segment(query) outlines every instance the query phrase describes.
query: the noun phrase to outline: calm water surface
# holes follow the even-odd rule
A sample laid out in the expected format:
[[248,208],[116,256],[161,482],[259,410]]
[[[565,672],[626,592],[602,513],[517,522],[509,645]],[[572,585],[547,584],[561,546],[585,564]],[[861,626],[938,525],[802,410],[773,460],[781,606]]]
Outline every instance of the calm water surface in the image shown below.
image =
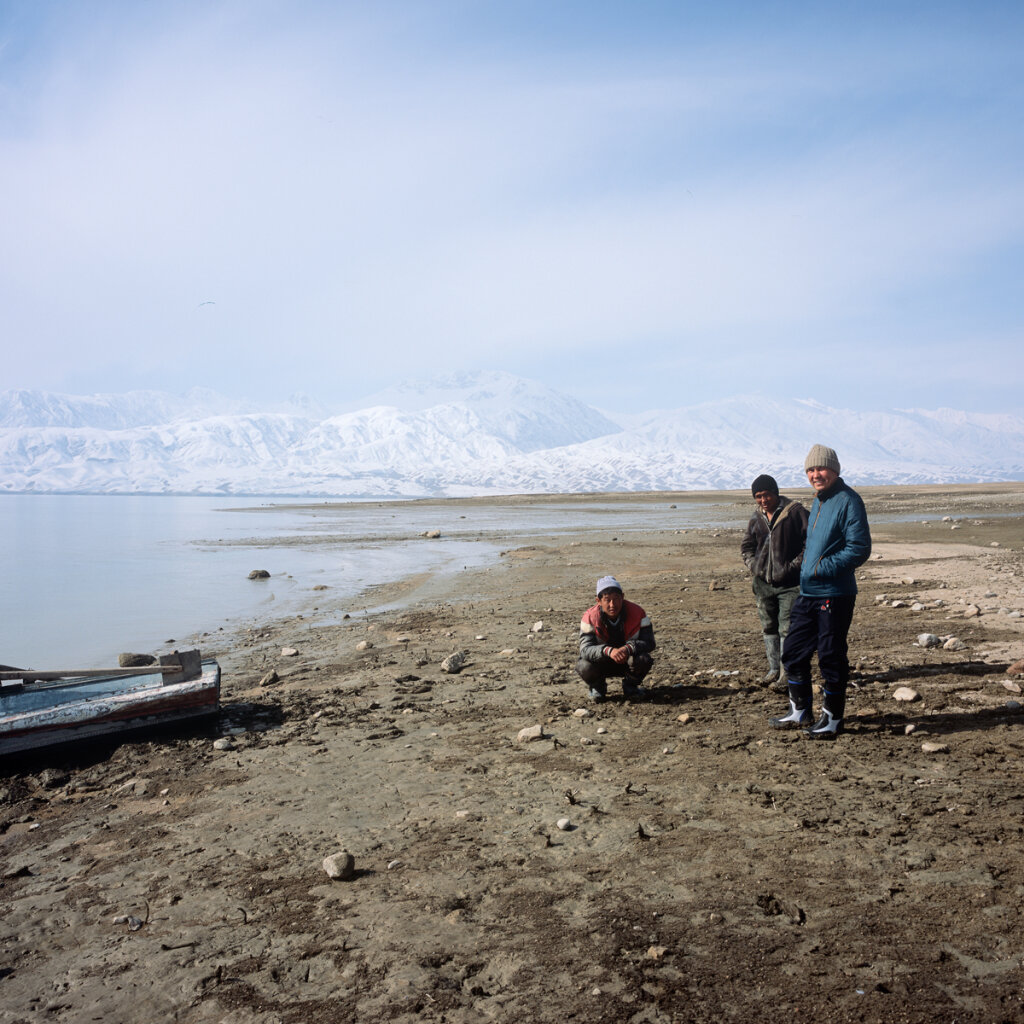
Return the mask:
[[[314,586],[325,584],[331,601],[355,596],[367,587],[427,570],[453,572],[494,561],[502,550],[536,537],[586,529],[622,532],[711,525],[716,513],[713,503],[687,503],[675,509],[660,501],[488,505],[359,503],[318,505],[303,500],[147,496],[1,495],[0,540],[4,569],[0,582],[0,663],[24,668],[59,669],[115,666],[119,651],[163,649],[171,639],[185,647],[201,632],[294,613],[310,605]],[[266,568],[273,578],[258,582],[246,579],[251,568]],[[441,541],[425,541],[418,535],[428,529],[441,529]]]

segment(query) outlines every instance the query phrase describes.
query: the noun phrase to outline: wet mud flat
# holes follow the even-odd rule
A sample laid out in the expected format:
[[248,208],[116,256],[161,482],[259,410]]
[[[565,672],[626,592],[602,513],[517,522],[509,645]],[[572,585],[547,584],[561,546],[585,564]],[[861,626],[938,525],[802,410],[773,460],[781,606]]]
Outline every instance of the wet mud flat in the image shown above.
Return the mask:
[[[399,610],[340,619],[318,594],[301,617],[266,622],[217,642],[224,675],[224,711],[211,727],[0,768],[0,1022],[140,1020],[197,1022],[472,1021],[1020,1021],[1024,943],[1024,718],[1019,677],[1007,671],[1024,653],[1024,485],[985,488],[864,488],[874,539],[850,636],[854,674],[846,733],[831,745],[767,728],[785,699],[760,686],[764,657],[737,529],[572,534],[511,547],[497,565],[434,581],[419,580]],[[590,704],[572,671],[578,623],[594,578],[612,571],[652,616],[658,641],[651,702]],[[354,877],[333,881],[322,860],[344,849],[354,855]],[[918,646],[923,633],[962,642],[957,649]],[[467,656],[457,675],[439,666],[455,650]],[[520,732],[539,726],[540,738],[519,741]]]

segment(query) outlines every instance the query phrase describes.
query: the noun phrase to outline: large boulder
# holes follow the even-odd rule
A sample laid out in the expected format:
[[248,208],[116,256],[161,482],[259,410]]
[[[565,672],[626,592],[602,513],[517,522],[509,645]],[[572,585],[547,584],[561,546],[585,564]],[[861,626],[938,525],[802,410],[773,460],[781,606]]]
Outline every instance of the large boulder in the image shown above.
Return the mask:
[[155,656],[148,654],[124,652],[119,654],[118,659],[119,666],[124,668],[143,667],[154,665],[157,660]]

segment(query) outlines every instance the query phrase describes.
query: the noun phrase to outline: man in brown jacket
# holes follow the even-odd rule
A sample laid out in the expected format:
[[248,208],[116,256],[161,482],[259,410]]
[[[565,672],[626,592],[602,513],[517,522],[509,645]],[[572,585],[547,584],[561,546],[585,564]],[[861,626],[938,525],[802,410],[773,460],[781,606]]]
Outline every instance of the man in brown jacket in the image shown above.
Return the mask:
[[780,663],[781,644],[788,632],[792,607],[799,593],[799,577],[807,531],[808,511],[802,504],[780,495],[775,478],[763,473],[755,479],[750,487],[758,509],[751,518],[741,546],[741,554],[752,576],[752,587],[756,600],[769,668],[761,682],[785,689],[786,679]]

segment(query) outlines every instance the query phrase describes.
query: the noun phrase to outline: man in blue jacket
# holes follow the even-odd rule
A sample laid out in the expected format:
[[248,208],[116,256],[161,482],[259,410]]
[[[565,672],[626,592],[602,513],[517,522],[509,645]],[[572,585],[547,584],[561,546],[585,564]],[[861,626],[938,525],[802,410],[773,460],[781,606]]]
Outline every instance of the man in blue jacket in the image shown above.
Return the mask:
[[[810,738],[832,740],[842,731],[849,669],[847,640],[857,593],[854,571],[868,559],[871,551],[871,539],[863,499],[839,477],[840,464],[834,449],[814,444],[805,461],[805,471],[815,494],[809,516],[805,548],[800,575],[800,593],[792,609],[790,627],[781,656],[788,677],[789,713],[770,720],[771,727],[783,729],[803,727]],[[823,681],[824,698],[821,716],[814,722],[810,665],[815,651]]]

